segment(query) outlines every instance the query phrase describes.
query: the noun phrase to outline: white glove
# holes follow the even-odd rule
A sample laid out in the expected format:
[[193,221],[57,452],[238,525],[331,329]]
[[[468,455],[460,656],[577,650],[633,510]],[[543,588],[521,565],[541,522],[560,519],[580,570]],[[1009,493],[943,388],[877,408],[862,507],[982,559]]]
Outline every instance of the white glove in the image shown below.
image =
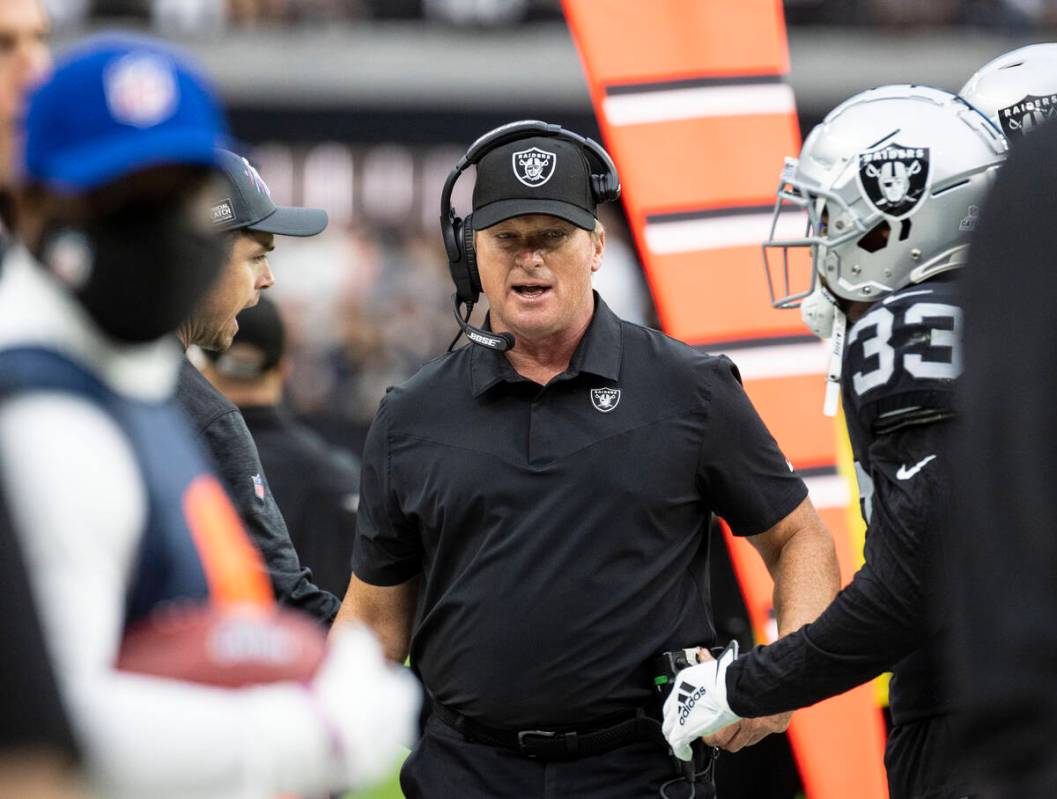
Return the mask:
[[726,670],[738,655],[737,641],[732,641],[716,661],[711,661],[686,668],[675,675],[672,689],[663,706],[662,731],[675,756],[684,761],[690,761],[692,757],[691,745],[697,738],[712,734],[741,719],[729,707],[726,697]]
[[341,624],[330,634],[328,656],[309,687],[331,735],[333,759],[331,789],[341,790],[365,786],[390,774],[405,749],[410,747],[416,739],[421,695],[418,683],[407,669],[389,664],[384,658],[377,640],[366,628],[350,624]]

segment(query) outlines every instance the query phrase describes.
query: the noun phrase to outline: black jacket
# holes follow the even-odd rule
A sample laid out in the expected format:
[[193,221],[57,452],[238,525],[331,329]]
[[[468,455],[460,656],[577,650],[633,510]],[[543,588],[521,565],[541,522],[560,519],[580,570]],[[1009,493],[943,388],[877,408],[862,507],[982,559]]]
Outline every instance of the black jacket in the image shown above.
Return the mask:
[[282,514],[273,496],[259,458],[257,448],[238,408],[217,391],[193,365],[185,361],[181,369],[176,397],[207,445],[218,472],[247,530],[264,557],[276,597],[281,603],[301,609],[325,623],[332,621],[340,605],[338,598],[314,585],[310,571],[301,565]]

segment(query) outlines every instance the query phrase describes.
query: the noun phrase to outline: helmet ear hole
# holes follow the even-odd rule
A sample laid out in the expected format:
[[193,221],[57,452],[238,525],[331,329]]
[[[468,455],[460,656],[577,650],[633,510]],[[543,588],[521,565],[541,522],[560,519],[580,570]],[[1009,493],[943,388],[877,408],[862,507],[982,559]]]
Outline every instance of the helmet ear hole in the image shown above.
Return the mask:
[[887,246],[891,232],[890,224],[886,221],[882,221],[863,236],[857,242],[857,246],[861,249],[867,252],[872,253],[879,251]]
[[901,223],[900,233],[898,239],[901,242],[906,240],[909,236],[911,229],[911,219],[904,219]]

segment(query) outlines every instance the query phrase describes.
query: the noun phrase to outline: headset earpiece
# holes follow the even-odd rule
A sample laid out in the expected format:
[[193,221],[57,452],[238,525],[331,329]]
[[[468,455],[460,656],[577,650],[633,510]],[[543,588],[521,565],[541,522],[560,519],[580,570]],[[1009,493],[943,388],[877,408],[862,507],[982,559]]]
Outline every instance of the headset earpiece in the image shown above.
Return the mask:
[[449,262],[449,271],[456,288],[456,294],[460,302],[475,303],[479,300],[480,284],[476,266],[475,251],[473,245],[473,232],[470,215],[464,220],[456,217],[442,228]]
[[620,198],[620,186],[618,182],[614,187],[611,179],[611,175],[607,173],[605,174],[591,174],[591,188],[594,199],[597,204],[614,201]]
[[462,224],[462,251],[468,277],[468,284],[473,295],[472,302],[476,303],[483,289],[477,264],[472,213],[466,216]]

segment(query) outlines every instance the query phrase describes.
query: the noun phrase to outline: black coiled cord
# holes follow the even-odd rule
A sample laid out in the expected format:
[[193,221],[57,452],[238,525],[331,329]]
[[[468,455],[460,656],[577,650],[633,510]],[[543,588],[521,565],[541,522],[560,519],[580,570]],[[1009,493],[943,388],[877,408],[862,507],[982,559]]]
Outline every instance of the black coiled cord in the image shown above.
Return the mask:
[[689,785],[689,792],[684,799],[696,799],[696,783],[699,778],[706,777],[710,779],[714,788],[716,763],[719,755],[719,748],[713,747],[712,754],[709,764],[699,772],[693,772],[692,762],[687,764],[690,768],[691,773],[685,773],[681,776],[670,780],[661,785],[659,791],[660,799],[676,799],[667,792],[672,786],[684,782]]

